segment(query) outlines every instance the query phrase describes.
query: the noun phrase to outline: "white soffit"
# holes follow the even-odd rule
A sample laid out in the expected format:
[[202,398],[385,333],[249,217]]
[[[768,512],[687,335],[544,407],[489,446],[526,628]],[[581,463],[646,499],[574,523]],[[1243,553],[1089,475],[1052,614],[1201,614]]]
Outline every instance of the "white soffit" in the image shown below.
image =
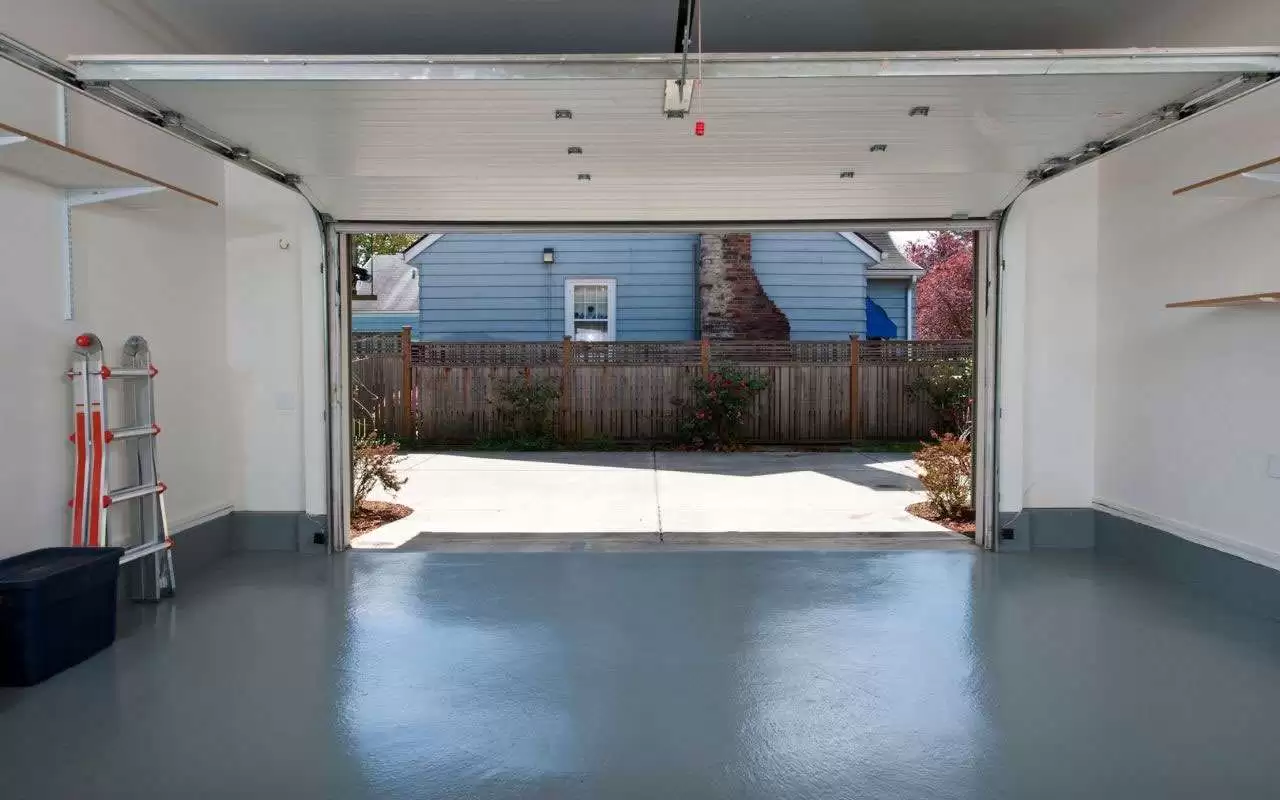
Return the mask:
[[[84,57],[76,59],[81,79],[127,86],[301,177],[304,191],[323,212],[345,221],[542,222],[923,219],[986,215],[1008,203],[1032,167],[1122,130],[1155,111],[1244,72],[1280,71],[1275,53],[1247,50],[1185,52],[1162,50],[1073,53],[988,53],[724,55],[708,57],[691,118],[670,120],[661,114],[663,79],[679,76],[678,56],[467,57]],[[706,136],[693,135],[694,119],[706,120]],[[929,106],[928,116],[909,116],[915,106]],[[556,119],[556,109],[572,110],[572,119]]]

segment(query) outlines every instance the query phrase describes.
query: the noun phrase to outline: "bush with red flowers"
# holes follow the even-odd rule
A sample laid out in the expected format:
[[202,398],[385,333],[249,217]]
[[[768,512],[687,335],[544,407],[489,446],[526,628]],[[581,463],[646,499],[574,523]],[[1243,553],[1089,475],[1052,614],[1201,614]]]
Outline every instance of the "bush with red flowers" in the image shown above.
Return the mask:
[[727,451],[740,448],[739,432],[757,395],[768,387],[768,382],[762,376],[745,371],[733,365],[717,365],[712,368],[708,375],[695,378],[693,382],[694,399],[687,406],[680,430],[682,444],[691,449]]

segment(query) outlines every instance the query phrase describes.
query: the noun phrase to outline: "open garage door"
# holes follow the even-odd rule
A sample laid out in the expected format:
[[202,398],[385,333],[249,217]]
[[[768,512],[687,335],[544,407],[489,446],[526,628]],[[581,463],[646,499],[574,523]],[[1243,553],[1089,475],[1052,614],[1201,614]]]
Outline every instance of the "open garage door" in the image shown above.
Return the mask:
[[[715,55],[458,57],[79,57],[75,81],[98,97],[303,193],[328,221],[332,296],[333,486],[347,486],[346,380],[348,279],[338,254],[340,233],[383,229],[400,231],[677,229],[696,232],[801,228],[817,230],[934,229],[950,226],[979,230],[977,457],[979,540],[991,547],[998,540],[995,508],[996,364],[1000,213],[1025,188],[1267,83],[1280,69],[1280,51],[1228,49],[1065,52]],[[346,519],[346,495],[335,490],[332,520]]]
[[[1280,68],[1275,51],[1140,51],[1068,53],[959,53],[741,56],[713,55],[682,61],[681,56],[445,57],[80,57],[79,78],[178,131],[202,138],[269,174],[291,178],[321,211],[340,221],[613,223],[984,218],[1010,203],[1030,174],[1056,170],[1127,142]],[[684,118],[664,114],[664,84],[683,75],[691,83],[692,105]],[[694,135],[696,120],[704,121],[705,136]]]

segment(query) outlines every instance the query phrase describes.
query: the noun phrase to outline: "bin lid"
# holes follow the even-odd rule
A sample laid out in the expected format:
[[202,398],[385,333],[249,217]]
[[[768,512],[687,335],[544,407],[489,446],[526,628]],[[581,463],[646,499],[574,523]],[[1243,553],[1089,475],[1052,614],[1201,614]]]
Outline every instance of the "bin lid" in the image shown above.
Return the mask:
[[28,585],[33,585],[65,572],[73,571],[109,560],[118,561],[125,550],[114,547],[96,548],[84,547],[56,547],[37,550],[0,560],[0,589],[23,588]]

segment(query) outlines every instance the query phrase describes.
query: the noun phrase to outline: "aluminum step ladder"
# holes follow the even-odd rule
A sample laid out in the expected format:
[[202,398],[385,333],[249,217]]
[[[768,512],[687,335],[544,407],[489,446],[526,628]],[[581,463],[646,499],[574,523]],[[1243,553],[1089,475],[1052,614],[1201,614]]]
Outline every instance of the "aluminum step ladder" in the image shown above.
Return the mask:
[[[176,585],[164,499],[165,484],[158,479],[156,441],[161,429],[155,422],[153,381],[157,374],[146,340],[137,335],[126,340],[119,368],[105,365],[102,342],[92,333],[77,335],[68,376],[73,384],[73,433],[70,438],[75,447],[75,489],[72,501],[72,546],[120,546],[116,542],[129,542],[120,564],[130,565],[127,577],[134,599],[154,602],[174,593]],[[122,394],[121,424],[108,428],[109,386],[119,382]],[[112,444],[124,447],[122,468],[116,468]],[[120,473],[127,485],[110,490],[109,476]],[[137,506],[126,506],[126,502],[137,500]]]

